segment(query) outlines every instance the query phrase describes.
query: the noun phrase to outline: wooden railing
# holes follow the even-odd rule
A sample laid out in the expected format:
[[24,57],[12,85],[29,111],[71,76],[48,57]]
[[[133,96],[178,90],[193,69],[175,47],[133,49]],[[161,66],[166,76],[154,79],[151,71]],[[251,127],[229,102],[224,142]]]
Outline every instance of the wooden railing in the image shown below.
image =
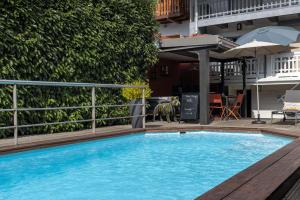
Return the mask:
[[189,18],[189,0],[157,0],[156,13],[156,20],[161,21],[159,22],[164,22],[181,21]]

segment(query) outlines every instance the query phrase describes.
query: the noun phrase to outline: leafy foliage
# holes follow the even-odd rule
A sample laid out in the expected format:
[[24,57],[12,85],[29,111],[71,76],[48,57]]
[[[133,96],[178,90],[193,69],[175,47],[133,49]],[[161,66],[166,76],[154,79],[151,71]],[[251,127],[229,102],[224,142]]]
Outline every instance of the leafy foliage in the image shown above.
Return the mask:
[[[112,83],[121,83],[130,82],[138,78],[145,79],[147,67],[154,65],[157,60],[157,50],[154,44],[154,34],[157,30],[157,26],[153,16],[155,3],[151,0],[21,0],[2,0],[0,6],[0,79],[7,79],[83,82]],[[76,88],[18,87],[18,107],[45,107],[91,105],[91,91],[86,88]],[[19,124],[37,123],[43,121],[49,122],[78,120],[90,118],[90,110],[80,109],[82,110],[60,110],[32,112],[20,112],[19,119]],[[84,128],[89,128],[90,124],[69,124],[20,130],[22,135],[26,134],[77,130]],[[110,90],[111,91],[97,90],[97,104],[115,104],[120,103],[120,91]],[[0,108],[12,108],[12,87],[0,87]],[[104,107],[97,110],[97,118],[102,118],[108,115],[119,115],[126,114],[127,109],[109,109]],[[0,126],[12,125],[12,113],[1,113],[0,118]],[[6,137],[12,133],[1,131],[0,137]],[[100,124],[108,123],[100,120]]]
[[172,116],[175,122],[176,120],[177,122],[176,115],[176,114],[179,110],[179,108],[181,104],[178,97],[171,97],[170,101],[165,101],[161,102],[154,108],[153,115],[153,121],[155,121],[156,114],[157,115],[159,115],[161,121],[164,119],[161,117],[165,116],[168,122],[170,123],[171,121],[170,117]]
[[[122,96],[127,100],[133,100],[142,98],[142,89],[138,88],[122,88]],[[144,81],[139,79],[140,80],[136,80],[131,83],[127,83],[127,85],[140,86],[145,86],[144,92],[144,96],[145,98],[149,98],[151,96],[152,92],[152,90],[151,90],[148,82]]]

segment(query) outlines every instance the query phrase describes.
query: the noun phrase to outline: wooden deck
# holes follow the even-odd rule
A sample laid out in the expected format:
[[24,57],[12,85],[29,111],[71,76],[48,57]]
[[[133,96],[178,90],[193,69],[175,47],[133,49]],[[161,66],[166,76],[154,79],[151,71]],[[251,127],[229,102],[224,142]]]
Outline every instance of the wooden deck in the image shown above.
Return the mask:
[[[300,137],[300,133],[299,129],[300,127],[300,123],[296,126],[291,123],[276,123],[271,125],[269,121],[264,125],[255,125],[251,124],[252,119],[246,119],[242,120],[231,120],[223,121],[217,120],[206,126],[200,126],[203,127],[230,128],[239,128],[262,129],[266,129],[279,131],[283,134],[287,133],[292,136]],[[21,137],[19,139],[19,144],[27,144],[37,142],[53,140],[62,139],[77,136],[83,136],[92,134],[91,130],[85,130],[81,131],[49,134],[44,134],[31,136]],[[158,122],[148,122],[145,128],[152,129],[156,129],[160,128],[167,129],[187,128],[192,127],[196,128],[201,125],[197,123],[182,123],[174,122],[170,123],[157,121]],[[121,125],[120,126],[116,126],[97,128],[96,131],[98,134],[105,133],[114,132],[118,131],[131,130],[131,125]],[[9,146],[14,144],[14,140],[11,138],[7,139],[0,139],[0,148],[2,147]]]
[[215,121],[209,125],[205,126],[201,126],[196,123],[183,123],[151,122],[147,123],[146,129],[133,129],[128,125],[98,128],[95,135],[90,130],[65,133],[49,134],[23,137],[19,139],[19,145],[13,145],[13,139],[4,139],[0,140],[0,154],[51,146],[98,139],[105,137],[112,137],[117,135],[132,134],[145,131],[196,130],[214,130],[237,131],[263,132],[296,137],[295,141],[272,154],[222,183],[198,198],[200,200],[237,200],[242,199],[246,200],[275,199],[298,199],[300,184],[300,124],[295,126],[291,124],[282,123],[272,124],[268,123],[264,125],[252,125],[251,120]]
[[290,190],[284,197],[282,200],[299,200],[300,198],[300,179],[299,179]]

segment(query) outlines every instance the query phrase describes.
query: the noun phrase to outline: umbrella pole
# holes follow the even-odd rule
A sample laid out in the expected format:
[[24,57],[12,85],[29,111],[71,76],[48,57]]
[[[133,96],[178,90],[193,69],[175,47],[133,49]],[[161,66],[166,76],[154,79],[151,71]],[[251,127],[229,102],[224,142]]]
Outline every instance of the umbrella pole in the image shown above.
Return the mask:
[[257,103],[257,119],[254,121],[252,121],[252,124],[266,124],[266,121],[262,121],[260,117],[260,103],[259,88],[258,82],[259,78],[259,68],[257,56],[257,51],[255,47],[255,60],[256,58],[255,62],[257,71],[256,78],[256,87]]

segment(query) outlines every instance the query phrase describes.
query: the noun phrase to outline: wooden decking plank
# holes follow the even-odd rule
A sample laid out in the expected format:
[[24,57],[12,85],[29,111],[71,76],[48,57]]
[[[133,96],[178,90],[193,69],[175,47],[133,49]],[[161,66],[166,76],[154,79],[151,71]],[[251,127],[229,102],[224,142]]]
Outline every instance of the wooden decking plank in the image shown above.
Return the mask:
[[286,180],[300,167],[300,147],[297,147],[287,155],[283,157],[277,162],[267,168],[241,187],[236,190],[223,200],[241,200],[239,199],[248,200],[259,200],[266,199]]
[[199,200],[218,200],[226,198],[229,195],[245,184],[256,176],[281,159],[300,145],[300,139],[297,139],[292,143],[286,146],[272,154],[268,156],[264,159],[258,162],[241,172],[227,180],[222,183],[201,196],[196,199]]
[[300,178],[291,189],[285,196],[282,200],[299,200],[300,198]]

